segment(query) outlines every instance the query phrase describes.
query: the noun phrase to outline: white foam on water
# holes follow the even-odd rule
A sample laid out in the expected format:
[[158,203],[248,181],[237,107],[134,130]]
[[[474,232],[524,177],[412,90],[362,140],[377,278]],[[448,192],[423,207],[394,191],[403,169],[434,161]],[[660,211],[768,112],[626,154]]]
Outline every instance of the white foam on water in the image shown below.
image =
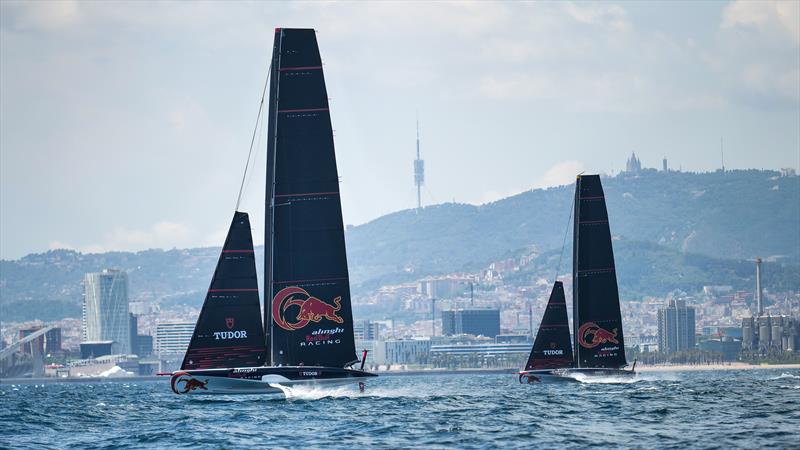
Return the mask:
[[287,386],[279,384],[272,384],[271,382],[270,386],[281,390],[287,400],[300,400],[311,401],[326,398],[334,398],[349,397],[358,395],[358,391],[354,392],[351,386],[340,387],[303,386]]
[[631,384],[641,382],[666,381],[678,381],[674,376],[668,376],[664,377],[659,375],[651,374],[644,375],[642,374],[637,374],[633,376],[605,376],[587,375],[579,373],[572,373],[570,377],[582,383],[589,384]]
[[424,390],[409,388],[397,388],[371,387],[367,384],[364,392],[359,391],[356,384],[332,387],[318,386],[286,386],[278,384],[270,384],[270,386],[281,390],[287,400],[296,400],[311,401],[329,398],[426,398],[441,395],[441,393],[432,392]]
[[791,379],[800,379],[800,375],[795,375],[783,372],[781,375],[767,379],[770,380]]

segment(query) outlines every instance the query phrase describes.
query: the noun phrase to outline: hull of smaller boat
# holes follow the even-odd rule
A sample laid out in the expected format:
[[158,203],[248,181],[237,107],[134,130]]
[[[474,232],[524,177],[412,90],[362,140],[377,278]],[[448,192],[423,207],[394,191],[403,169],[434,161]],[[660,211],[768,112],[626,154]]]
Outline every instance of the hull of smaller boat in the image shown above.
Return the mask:
[[604,368],[561,368],[559,369],[546,369],[523,371],[519,372],[519,377],[520,383],[553,382],[579,382],[583,379],[612,378],[625,378],[635,376],[635,370]]
[[284,366],[280,367],[255,367],[177,371],[172,373],[171,382],[171,389],[177,394],[283,394],[285,388],[289,388],[301,386],[314,387],[331,387],[365,382],[369,378],[376,377],[377,375],[358,370],[329,367],[305,366]]

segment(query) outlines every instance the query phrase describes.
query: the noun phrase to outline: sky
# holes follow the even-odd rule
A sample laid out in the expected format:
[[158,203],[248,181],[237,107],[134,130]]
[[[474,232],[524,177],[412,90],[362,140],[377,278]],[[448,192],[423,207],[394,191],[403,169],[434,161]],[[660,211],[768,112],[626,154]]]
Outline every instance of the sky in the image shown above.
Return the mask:
[[[274,27],[315,27],[322,56],[332,115],[345,223],[359,225],[388,213],[413,207],[416,201],[413,173],[416,117],[420,124],[421,152],[426,165],[425,204],[456,202],[482,204],[530,189],[571,183],[578,172],[614,174],[633,151],[647,167],[659,167],[665,156],[673,169],[712,171],[721,165],[720,142],[723,138],[725,168],[800,168],[800,2],[454,2],[105,2],[53,1],[24,2],[0,1],[0,258],[11,259],[60,247],[92,252],[222,245],[234,209],[270,57]],[[251,213],[256,243],[262,242],[265,139],[259,132],[241,209]]]

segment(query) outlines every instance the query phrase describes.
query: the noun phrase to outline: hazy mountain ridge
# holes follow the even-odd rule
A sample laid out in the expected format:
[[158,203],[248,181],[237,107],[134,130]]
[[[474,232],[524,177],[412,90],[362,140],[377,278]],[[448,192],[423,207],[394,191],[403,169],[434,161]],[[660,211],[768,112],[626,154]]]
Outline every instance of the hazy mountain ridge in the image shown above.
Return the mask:
[[[634,295],[659,294],[676,288],[693,289],[706,284],[732,284],[746,289],[751,283],[752,264],[746,261],[757,256],[786,255],[765,268],[765,278],[771,271],[776,288],[793,286],[791,279],[800,279],[800,177],[779,177],[778,172],[749,170],[721,173],[657,173],[651,170],[638,176],[623,175],[603,178],[613,235],[620,237],[615,243],[621,291]],[[427,275],[477,270],[533,244],[542,251],[542,257],[518,276],[552,276],[555,270],[552,255],[560,252],[574,194],[573,185],[541,190],[534,190],[484,205],[445,204],[390,214],[347,231],[348,256],[354,293],[362,293],[383,284],[414,280]],[[202,299],[218,257],[219,248],[83,254],[65,249],[33,254],[14,261],[0,261],[0,316],[4,320],[79,316],[83,290],[81,284],[84,273],[111,267],[129,272],[131,300]],[[561,273],[570,268],[570,251],[566,248]],[[571,243],[571,230],[566,241]]]
[[[636,176],[624,175],[603,178],[612,234],[634,241],[654,242],[672,249],[720,258],[749,259],[759,256],[783,255],[796,262],[800,254],[800,176],[780,177],[778,172],[753,170],[709,173],[657,172],[650,170]],[[387,215],[352,230],[347,235],[349,261],[354,268],[353,283],[357,285],[406,269],[418,273],[444,273],[465,269],[475,269],[514,250],[533,244],[544,250],[561,247],[574,197],[574,185],[529,191],[485,205],[445,204],[428,207],[422,211],[408,210]],[[570,229],[566,243],[572,242]]]

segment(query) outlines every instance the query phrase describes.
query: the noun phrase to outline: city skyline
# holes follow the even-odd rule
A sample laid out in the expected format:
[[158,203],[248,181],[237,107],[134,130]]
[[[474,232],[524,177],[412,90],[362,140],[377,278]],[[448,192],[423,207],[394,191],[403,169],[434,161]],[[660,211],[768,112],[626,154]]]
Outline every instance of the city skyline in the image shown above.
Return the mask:
[[[14,258],[55,247],[86,251],[130,250],[221,245],[247,154],[274,25],[307,25],[318,29],[331,101],[345,224],[362,224],[387,213],[414,207],[415,116],[419,111],[421,152],[427,167],[422,203],[429,205],[450,201],[481,204],[532,188],[568,184],[578,172],[618,172],[634,150],[645,167],[659,167],[664,156],[672,167],[700,171],[721,167],[720,139],[724,138],[725,168],[799,168],[800,72],[800,8],[793,2],[665,4],[556,3],[552,4],[445,3],[407,8],[405,4],[239,4],[235,6],[119,3],[114,7],[76,2],[2,4],[0,79],[0,172],[0,258]],[[255,242],[263,233],[263,154],[257,156],[242,204],[253,218]]]

